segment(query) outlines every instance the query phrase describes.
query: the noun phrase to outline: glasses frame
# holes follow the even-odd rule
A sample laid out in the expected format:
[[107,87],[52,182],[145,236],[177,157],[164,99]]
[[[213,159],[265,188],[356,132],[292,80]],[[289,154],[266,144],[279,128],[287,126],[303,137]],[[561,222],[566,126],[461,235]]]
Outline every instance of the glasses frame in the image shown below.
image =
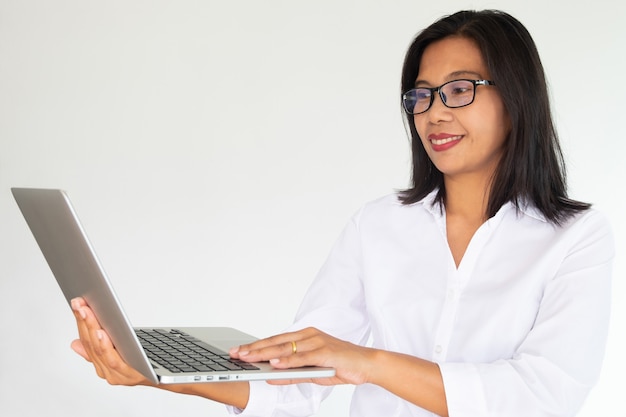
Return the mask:
[[[427,112],[432,106],[435,96],[435,92],[438,94],[443,104],[448,108],[459,108],[467,106],[474,102],[476,94],[476,87],[480,85],[487,86],[493,86],[497,85],[493,81],[487,80],[459,79],[456,79],[447,82],[437,87],[427,88],[429,87],[420,87],[411,89],[405,92],[402,96],[402,104],[404,109],[408,114],[415,115]],[[441,89],[447,85],[459,81],[466,81],[473,84],[473,93],[471,101],[465,104],[458,106],[451,106],[447,104]],[[409,111],[406,104],[406,97],[408,93],[416,90],[426,90],[430,91],[430,101],[425,110],[418,112]]]

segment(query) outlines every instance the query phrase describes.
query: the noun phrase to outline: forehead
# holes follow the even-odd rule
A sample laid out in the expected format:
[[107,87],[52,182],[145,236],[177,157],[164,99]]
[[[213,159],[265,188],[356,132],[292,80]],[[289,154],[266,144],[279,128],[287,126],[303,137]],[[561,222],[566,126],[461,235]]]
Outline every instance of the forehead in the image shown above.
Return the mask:
[[473,40],[463,37],[454,36],[445,38],[435,42],[426,47],[421,58],[416,84],[430,84],[437,85],[455,78],[472,78],[476,77],[485,78],[489,78],[489,72],[483,59],[480,49]]

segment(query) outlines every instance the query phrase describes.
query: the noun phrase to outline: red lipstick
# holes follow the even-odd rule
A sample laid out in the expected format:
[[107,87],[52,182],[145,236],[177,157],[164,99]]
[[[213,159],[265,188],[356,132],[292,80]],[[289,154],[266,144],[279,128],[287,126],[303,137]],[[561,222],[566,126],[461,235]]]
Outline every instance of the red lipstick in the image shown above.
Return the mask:
[[457,135],[445,133],[439,133],[437,134],[432,134],[428,135],[428,140],[430,141],[432,149],[437,152],[445,151],[458,144],[463,137],[463,135]]

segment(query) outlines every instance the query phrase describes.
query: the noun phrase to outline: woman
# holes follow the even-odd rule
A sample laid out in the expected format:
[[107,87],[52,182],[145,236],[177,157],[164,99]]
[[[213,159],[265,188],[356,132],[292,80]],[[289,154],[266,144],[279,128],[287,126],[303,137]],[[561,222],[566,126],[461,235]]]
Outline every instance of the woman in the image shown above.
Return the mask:
[[[412,141],[413,187],[397,195],[387,196],[365,205],[348,224],[306,296],[290,332],[231,349],[231,356],[247,361],[268,360],[278,368],[318,365],[336,368],[336,377],[319,380],[164,386],[160,388],[204,396],[233,406],[231,411],[248,416],[301,416],[313,414],[333,384],[357,384],[350,413],[355,416],[516,416],[574,416],[598,376],[607,335],[613,241],[606,220],[586,204],[567,198],[562,158],[551,118],[545,79],[535,45],[525,28],[511,16],[500,11],[463,12],[442,18],[419,34],[408,50],[402,74],[402,101]],[[91,311],[81,298],[73,301],[80,337],[72,348],[94,364],[99,375],[113,384],[136,385],[149,383],[121,360]]]

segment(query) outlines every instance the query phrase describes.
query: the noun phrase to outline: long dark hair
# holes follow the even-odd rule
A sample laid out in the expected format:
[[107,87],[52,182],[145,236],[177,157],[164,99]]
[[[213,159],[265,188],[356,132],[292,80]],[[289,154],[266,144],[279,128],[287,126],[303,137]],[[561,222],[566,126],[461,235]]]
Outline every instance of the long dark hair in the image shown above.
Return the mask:
[[[426,47],[435,41],[451,36],[459,36],[471,39],[477,43],[492,79],[498,87],[511,121],[512,128],[491,186],[486,216],[491,218],[507,202],[511,201],[519,207],[526,202],[533,204],[551,223],[559,224],[576,213],[590,208],[589,204],[567,198],[565,167],[563,157],[552,118],[545,75],[534,41],[524,26],[517,20],[505,12],[494,10],[462,11],[441,19],[419,33],[408,49],[403,66],[401,85],[402,93],[412,88],[418,75],[421,58]],[[437,203],[445,204],[445,188],[442,174],[429,159],[416,130],[413,116],[403,113],[411,138],[413,166],[412,187],[399,193],[399,197],[403,204],[411,204],[421,200],[432,191],[438,189]]]

